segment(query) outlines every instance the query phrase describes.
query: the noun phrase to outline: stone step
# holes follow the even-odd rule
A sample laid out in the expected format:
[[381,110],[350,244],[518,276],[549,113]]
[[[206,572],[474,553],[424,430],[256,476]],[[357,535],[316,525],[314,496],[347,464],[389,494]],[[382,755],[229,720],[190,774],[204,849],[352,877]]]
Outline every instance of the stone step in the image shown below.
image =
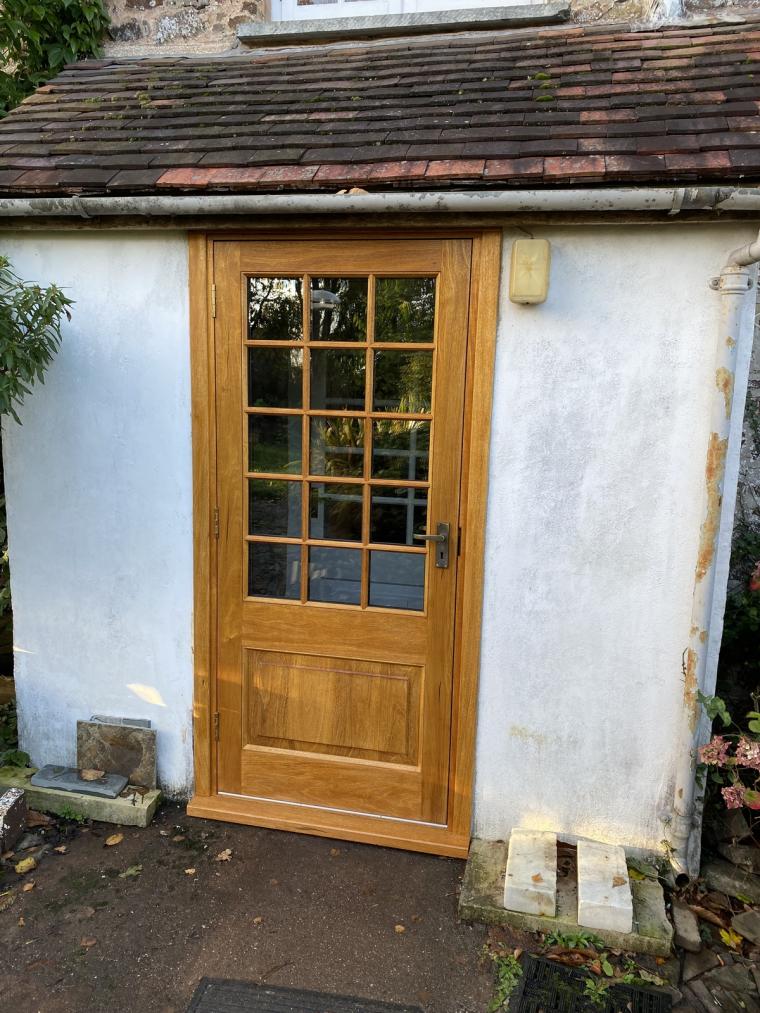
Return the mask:
[[555,833],[520,830],[514,830],[510,838],[506,869],[504,895],[504,907],[517,912],[554,917],[556,911],[557,851],[557,838]]
[[633,920],[632,896],[624,848],[582,839],[577,846],[578,925],[595,929],[606,929],[623,933],[631,933]]

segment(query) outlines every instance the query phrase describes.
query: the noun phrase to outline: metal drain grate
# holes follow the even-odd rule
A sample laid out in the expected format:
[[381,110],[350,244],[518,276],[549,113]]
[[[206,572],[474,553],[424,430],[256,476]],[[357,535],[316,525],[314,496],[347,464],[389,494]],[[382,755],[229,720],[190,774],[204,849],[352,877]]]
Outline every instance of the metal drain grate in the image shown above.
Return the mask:
[[596,1005],[584,996],[584,983],[589,978],[587,974],[546,959],[527,956],[520,983],[509,1004],[512,1013],[671,1013],[672,999],[668,993],[653,989],[630,985],[613,985],[607,990],[603,1004]]
[[423,1013],[419,1007],[403,1006],[366,999],[338,996],[295,989],[277,987],[245,982],[202,978],[186,1013]]

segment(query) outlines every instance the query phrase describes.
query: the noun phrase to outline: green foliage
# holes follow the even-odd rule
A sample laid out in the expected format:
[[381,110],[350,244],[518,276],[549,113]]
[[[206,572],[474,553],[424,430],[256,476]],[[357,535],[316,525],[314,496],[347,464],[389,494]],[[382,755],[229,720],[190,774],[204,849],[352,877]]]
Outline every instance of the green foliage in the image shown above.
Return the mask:
[[0,67],[6,68],[0,71],[0,117],[16,106],[30,93],[61,70],[65,64],[97,54],[109,22],[102,0],[3,0],[0,18]]
[[607,997],[608,982],[602,979],[592,978],[588,978],[584,983],[584,998],[594,1006],[602,1008],[606,1005]]
[[85,823],[88,818],[68,805],[64,805],[61,809],[58,814],[62,819],[81,824]]
[[17,410],[35,382],[44,382],[44,374],[60,344],[62,319],[64,315],[70,319],[69,307],[73,304],[56,285],[47,288],[21,281],[12,270],[7,258],[0,257],[0,415],[9,414],[18,422]]
[[511,953],[498,953],[488,951],[487,956],[493,961],[495,978],[494,993],[488,1007],[488,1013],[494,1013],[508,1008],[509,998],[517,985],[522,974],[522,968],[517,958]]
[[604,945],[603,941],[593,933],[582,929],[577,932],[569,932],[551,931],[545,938],[545,946],[550,947],[559,947],[565,949],[595,949],[600,952]]
[[697,696],[699,703],[703,706],[708,717],[713,722],[718,716],[725,727],[729,727],[732,722],[731,716],[723,699],[717,696],[707,696],[698,689]]
[[9,766],[24,767],[28,765],[30,761],[29,755],[18,749],[17,719],[15,701],[10,701],[0,707],[0,767]]

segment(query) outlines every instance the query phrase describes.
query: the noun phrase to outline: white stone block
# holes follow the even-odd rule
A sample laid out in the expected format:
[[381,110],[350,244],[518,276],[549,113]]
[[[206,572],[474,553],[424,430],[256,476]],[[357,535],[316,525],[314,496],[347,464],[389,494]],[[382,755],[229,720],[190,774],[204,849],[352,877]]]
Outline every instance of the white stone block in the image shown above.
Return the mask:
[[578,901],[578,924],[585,927],[631,933],[633,925],[633,911],[631,890],[624,848],[591,841],[579,841],[577,849]]
[[504,907],[509,910],[529,914],[554,917],[556,913],[557,839],[555,833],[520,830],[514,830],[510,837],[507,860],[504,895]]

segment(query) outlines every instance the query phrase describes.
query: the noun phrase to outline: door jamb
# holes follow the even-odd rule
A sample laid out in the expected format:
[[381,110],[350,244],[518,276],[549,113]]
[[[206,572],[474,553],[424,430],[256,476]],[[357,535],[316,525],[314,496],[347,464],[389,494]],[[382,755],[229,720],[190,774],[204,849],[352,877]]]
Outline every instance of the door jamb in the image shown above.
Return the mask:
[[[485,528],[494,360],[498,309],[502,235],[501,229],[447,230],[438,229],[411,233],[387,232],[387,238],[443,238],[453,236],[473,239],[473,250],[466,366],[466,384],[460,514],[462,531],[456,600],[449,787],[448,827],[430,840],[416,840],[412,832],[394,838],[392,821],[384,821],[390,833],[363,834],[346,819],[344,837],[436,853],[466,856],[470,841],[485,541]],[[243,801],[216,795],[216,754],[213,716],[216,710],[215,645],[216,585],[216,544],[214,518],[216,493],[215,366],[212,297],[214,241],[273,239],[275,234],[260,231],[237,234],[189,232],[189,287],[193,493],[194,586],[194,682],[193,727],[195,787],[188,814],[246,822]],[[303,821],[292,820],[293,830],[330,836],[339,835]],[[308,233],[295,228],[286,238],[309,238]],[[336,229],[335,238],[356,238],[356,232],[340,234]]]

